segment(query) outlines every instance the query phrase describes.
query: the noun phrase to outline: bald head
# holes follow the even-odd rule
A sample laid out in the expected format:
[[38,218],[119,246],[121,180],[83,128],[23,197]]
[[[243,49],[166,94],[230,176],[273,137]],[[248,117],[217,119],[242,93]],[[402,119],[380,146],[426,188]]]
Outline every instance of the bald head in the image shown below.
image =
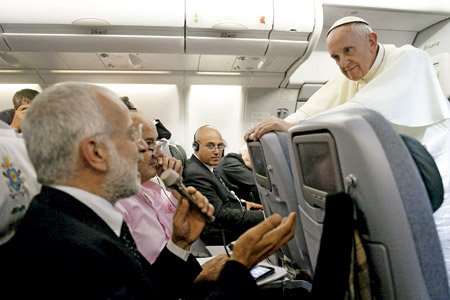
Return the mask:
[[358,22],[356,23],[350,23],[339,26],[330,31],[326,41],[328,51],[332,59],[334,59],[344,76],[351,80],[356,81],[363,79],[366,76],[374,62],[378,52],[377,35],[369,29],[368,25]]
[[212,166],[218,165],[222,156],[223,150],[224,145],[222,137],[219,131],[211,126],[203,126],[196,131],[195,137],[195,141],[199,144],[198,150],[195,151],[195,153],[200,160],[205,164]]

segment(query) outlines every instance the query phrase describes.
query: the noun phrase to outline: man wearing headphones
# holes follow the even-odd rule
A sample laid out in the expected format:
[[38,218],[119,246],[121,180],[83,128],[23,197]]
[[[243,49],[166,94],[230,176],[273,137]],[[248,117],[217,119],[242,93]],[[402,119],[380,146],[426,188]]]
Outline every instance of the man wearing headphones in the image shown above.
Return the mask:
[[248,229],[264,220],[264,216],[261,210],[262,205],[247,201],[241,201],[228,187],[225,181],[214,168],[220,162],[225,146],[220,132],[212,126],[206,125],[201,127],[195,132],[193,145],[194,153],[188,161],[183,172],[183,180],[185,185],[194,187],[205,196],[206,196],[215,209],[215,213],[216,221],[207,225],[202,232],[201,239],[208,245],[220,245],[224,243],[222,236],[222,229],[225,236],[225,242],[229,243],[233,241]]

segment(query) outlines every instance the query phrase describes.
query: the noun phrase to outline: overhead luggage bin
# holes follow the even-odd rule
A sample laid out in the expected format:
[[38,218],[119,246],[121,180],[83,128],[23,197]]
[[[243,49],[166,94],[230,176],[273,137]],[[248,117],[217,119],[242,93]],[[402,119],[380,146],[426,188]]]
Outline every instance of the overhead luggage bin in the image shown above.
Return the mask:
[[315,12],[314,1],[307,1],[285,0],[284,1],[274,0],[274,25],[269,38],[270,40],[267,52],[267,56],[276,56],[299,57],[304,54],[309,43],[309,38],[314,29],[315,21]]
[[272,0],[249,0],[245,1],[235,0],[230,0],[225,2],[214,0],[186,0],[186,53],[197,54],[215,54],[250,55],[265,55],[268,45],[268,38],[273,26],[273,5]]

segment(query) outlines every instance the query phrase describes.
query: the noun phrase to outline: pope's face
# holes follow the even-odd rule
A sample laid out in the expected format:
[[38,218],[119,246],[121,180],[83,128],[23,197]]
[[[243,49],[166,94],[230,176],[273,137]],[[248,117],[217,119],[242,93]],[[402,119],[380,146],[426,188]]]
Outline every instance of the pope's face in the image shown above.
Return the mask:
[[369,71],[376,57],[377,51],[377,41],[376,34],[371,33],[364,37],[357,34],[351,29],[351,24],[338,27],[331,31],[327,39],[327,48],[330,55],[333,58],[343,74],[349,79],[355,81],[361,80]]

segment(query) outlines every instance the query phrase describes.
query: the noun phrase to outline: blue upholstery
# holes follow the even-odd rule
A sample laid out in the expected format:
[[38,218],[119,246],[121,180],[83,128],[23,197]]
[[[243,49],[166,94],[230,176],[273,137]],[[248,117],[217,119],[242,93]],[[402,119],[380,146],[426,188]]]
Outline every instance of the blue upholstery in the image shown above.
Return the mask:
[[[270,188],[265,188],[257,183],[258,190],[260,195],[261,201],[264,207],[264,211],[266,216],[277,213],[284,217],[293,212],[297,212],[296,229],[296,233],[295,238],[288,242],[287,247],[282,248],[283,254],[293,261],[304,271],[312,276],[312,268],[300,218],[296,193],[290,168],[290,161],[287,137],[287,133],[277,132],[269,132],[262,136],[259,142],[263,150],[265,164],[268,170],[268,176],[270,180]],[[249,152],[254,171],[258,161],[254,157],[252,147],[248,146]]]
[[[450,299],[446,272],[441,248],[434,222],[429,196],[416,165],[404,143],[385,118],[375,111],[364,109],[335,109],[312,118],[289,130],[289,138],[293,175],[303,219],[314,220],[304,227],[308,235],[313,235],[316,242],[320,239],[324,208],[312,207],[304,200],[306,191],[300,180],[302,172],[308,172],[301,169],[294,139],[299,137],[327,131],[334,139],[336,155],[340,172],[339,176],[343,183],[343,189],[351,195],[367,227],[367,231],[362,233],[362,241],[368,255],[368,262],[379,285],[376,291],[379,295],[378,299],[406,299],[410,300],[439,299]],[[322,210],[322,215],[316,212]]]

